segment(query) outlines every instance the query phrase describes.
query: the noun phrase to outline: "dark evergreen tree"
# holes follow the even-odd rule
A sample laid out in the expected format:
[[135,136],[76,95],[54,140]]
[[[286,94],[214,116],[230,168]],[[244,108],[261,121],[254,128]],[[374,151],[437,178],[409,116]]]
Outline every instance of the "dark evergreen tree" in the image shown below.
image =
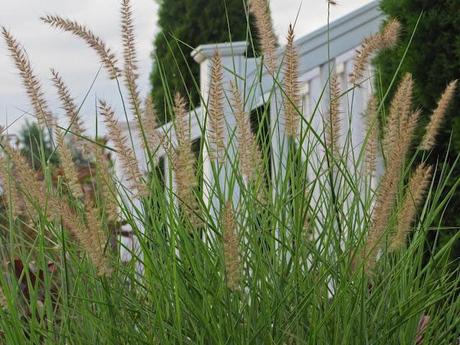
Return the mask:
[[160,4],[158,25],[162,30],[157,34],[154,44],[153,61],[154,59],[153,71],[151,75],[152,96],[159,118],[162,123],[168,120],[167,99],[174,97],[174,93],[179,92],[189,98],[192,107],[198,106],[200,102],[198,86],[199,82],[199,66],[190,55],[191,51],[199,45],[209,43],[216,43],[245,40],[251,40],[248,33],[247,8],[245,0],[161,0]]
[[[442,92],[450,81],[460,78],[460,0],[381,0],[381,7],[385,14],[397,19],[402,23],[403,31],[400,43],[396,48],[384,52],[377,57],[375,61],[378,73],[377,85],[381,95],[388,88],[414,32],[414,37],[398,76],[397,82],[406,71],[412,73],[415,81],[415,93],[414,104],[422,107],[423,113],[422,122],[420,128],[423,129]],[[432,163],[443,161],[447,157],[447,164],[450,169],[460,152],[460,93],[457,89],[455,98],[451,104],[441,131],[437,138],[437,144],[430,156]],[[447,227],[460,226],[460,190],[456,191],[443,217],[443,225]],[[460,175],[460,168],[457,164],[447,187],[452,187]],[[414,30],[421,14],[418,28]],[[448,235],[448,230],[441,233]]]

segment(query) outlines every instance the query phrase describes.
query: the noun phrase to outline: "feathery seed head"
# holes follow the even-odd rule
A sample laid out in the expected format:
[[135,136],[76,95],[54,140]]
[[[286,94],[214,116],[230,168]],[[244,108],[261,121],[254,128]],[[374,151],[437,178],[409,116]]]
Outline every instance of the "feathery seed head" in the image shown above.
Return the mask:
[[224,254],[225,269],[227,286],[231,291],[238,291],[240,288],[240,263],[239,242],[236,223],[234,217],[234,212],[232,204],[230,200],[225,206],[222,217],[223,236]]
[[16,39],[7,31],[5,27],[2,27],[2,34],[5,40],[11,55],[19,72],[24,87],[34,110],[35,115],[41,128],[52,128],[54,125],[54,118],[44,97],[41,84],[36,76],[34,75],[31,64],[24,50]]
[[123,76],[125,85],[129,93],[129,99],[132,111],[138,122],[141,121],[140,117],[142,113],[141,108],[141,103],[137,83],[138,76],[137,57],[135,45],[135,37],[131,6],[130,0],[122,0],[121,15],[121,29],[123,45],[123,57],[124,61]]
[[231,87],[233,96],[232,99],[233,112],[236,120],[236,132],[238,143],[238,150],[241,173],[249,181],[254,181],[262,170],[263,165],[261,153],[256,141],[255,137],[251,130],[249,115],[244,109],[243,101],[240,93],[237,87],[232,80]]
[[359,84],[363,78],[365,70],[367,68],[372,55],[377,52],[384,49],[388,49],[394,46],[398,41],[401,28],[400,22],[395,19],[391,19],[385,26],[381,32],[364,39],[360,49],[357,52],[355,59],[353,71],[350,80],[352,84]]
[[95,35],[91,30],[75,21],[63,18],[59,16],[48,15],[40,18],[43,22],[48,24],[52,27],[60,29],[69,32],[82,39],[98,54],[102,64],[108,72],[111,79],[115,79],[120,75],[120,71],[117,65],[117,60],[114,53],[108,48],[101,38]]
[[301,103],[298,75],[298,56],[296,47],[294,45],[294,31],[292,26],[290,24],[287,39],[287,43],[285,51],[285,61],[283,85],[284,87],[284,104],[285,126],[286,133],[288,137],[295,138],[298,133],[299,120],[300,120],[297,110]]
[[136,196],[140,197],[148,195],[148,190],[142,179],[142,174],[139,169],[138,163],[135,155],[133,151],[128,145],[126,136],[123,133],[115,116],[115,114],[111,107],[105,101],[100,101],[99,108],[108,131],[109,137],[114,144],[118,156],[124,173],[132,189],[136,192]]
[[58,72],[53,69],[51,69],[53,83],[57,90],[59,99],[65,111],[69,121],[69,127],[71,132],[75,134],[73,138],[77,144],[80,150],[87,151],[87,147],[86,143],[82,138],[85,132],[84,124],[80,116],[79,117],[79,112],[74,100],[71,95],[69,90],[67,86]]
[[409,180],[409,184],[400,210],[398,216],[396,231],[390,242],[390,250],[396,250],[403,247],[410,231],[410,227],[416,215],[417,210],[421,205],[423,201],[423,198],[429,186],[431,179],[433,170],[431,166],[426,165],[422,163],[417,168]]
[[73,162],[72,155],[70,150],[66,144],[64,138],[64,134],[62,130],[57,126],[55,131],[57,140],[57,151],[59,154],[59,156],[64,173],[65,179],[67,180],[68,186],[71,192],[74,197],[79,198],[83,197],[83,193],[82,188],[79,181],[77,168]]
[[340,108],[340,89],[336,73],[330,76],[330,96],[328,117],[326,125],[326,143],[330,152],[338,157],[340,154],[340,150],[339,141],[341,129]]
[[268,0],[250,0],[250,12],[254,15],[256,27],[259,34],[261,47],[265,63],[269,72],[274,76],[276,71],[276,48],[277,40],[274,32],[270,9]]
[[431,116],[430,121],[426,129],[426,131],[421,143],[420,148],[424,150],[430,150],[434,146],[436,141],[436,137],[439,131],[450,103],[455,93],[458,81],[454,80],[447,86],[441,97],[438,102],[437,108],[433,112]]
[[195,173],[195,158],[191,148],[190,128],[185,99],[178,93],[175,96],[174,107],[176,127],[177,147],[173,156],[173,162],[178,199],[181,203],[182,209],[190,222],[194,227],[198,227],[202,223],[198,216],[199,206],[194,193],[194,189],[197,184]]
[[209,127],[210,149],[210,158],[213,160],[217,160],[219,164],[223,164],[225,156],[224,129],[225,125],[224,120],[224,107],[223,102],[224,98],[223,85],[223,75],[221,55],[217,49],[212,57],[211,78],[211,82],[209,94]]
[[366,171],[368,176],[373,177],[375,173],[377,164],[378,135],[378,123],[377,104],[377,100],[375,96],[371,96],[369,100],[366,112],[366,116],[367,138],[365,154]]

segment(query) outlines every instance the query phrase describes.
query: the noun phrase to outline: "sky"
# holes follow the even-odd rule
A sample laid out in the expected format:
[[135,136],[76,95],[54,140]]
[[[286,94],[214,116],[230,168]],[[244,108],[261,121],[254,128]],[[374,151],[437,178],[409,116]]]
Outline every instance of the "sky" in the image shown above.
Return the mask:
[[[86,25],[104,40],[119,56],[122,50],[121,45],[119,16],[120,0],[2,0],[2,9],[0,13],[0,25],[6,27],[25,48],[30,59],[35,73],[40,79],[51,108],[58,118],[63,119],[63,112],[58,102],[56,93],[50,83],[50,68],[56,69],[65,80],[78,104],[83,103],[82,112],[88,129],[94,131],[96,127],[95,105],[96,99],[106,99],[117,110],[121,109],[120,99],[116,85],[113,81],[109,81],[104,71],[97,75],[100,65],[96,55],[81,40],[74,38],[71,34],[52,29],[40,21],[39,17],[48,14],[56,14],[75,20]],[[8,128],[8,133],[16,133],[27,120],[32,122],[31,108],[3,39],[0,39],[0,125]],[[276,32],[281,41],[285,37],[289,25],[298,16],[296,27],[296,37],[301,37],[327,23],[327,0],[271,0],[272,15]],[[158,31],[157,22],[158,3],[154,0],[132,0],[140,71],[139,87],[143,96],[149,92],[149,76],[152,65],[151,55],[153,38]],[[338,18],[370,2],[370,0],[339,0],[337,6],[332,7],[331,20]],[[91,88],[94,78],[96,83]]]

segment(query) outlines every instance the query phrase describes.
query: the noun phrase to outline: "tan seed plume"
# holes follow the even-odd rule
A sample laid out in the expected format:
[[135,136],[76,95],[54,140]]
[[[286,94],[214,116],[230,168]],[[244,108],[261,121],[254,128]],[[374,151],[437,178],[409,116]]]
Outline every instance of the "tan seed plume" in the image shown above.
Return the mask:
[[115,194],[116,190],[114,182],[112,177],[110,160],[104,152],[104,149],[99,146],[94,149],[95,160],[99,182],[100,190],[102,199],[105,204],[105,210],[109,222],[114,222],[118,221],[119,217],[118,212],[118,205]]
[[365,261],[365,267],[367,274],[371,273],[376,263],[378,253],[381,247],[381,242],[383,238],[395,203],[402,170],[409,149],[413,139],[416,126],[420,115],[420,111],[415,111],[406,119],[402,119],[403,126],[399,131],[397,127],[388,135],[395,140],[392,148],[389,152],[388,163],[384,174],[382,177],[377,195],[375,207],[373,211],[373,219],[363,253],[363,257]]
[[276,71],[276,50],[277,40],[274,32],[270,9],[268,0],[250,0],[250,12],[254,15],[256,27],[260,38],[260,42],[265,64],[269,72],[274,76]]
[[75,21],[63,18],[59,16],[48,15],[41,18],[41,20],[53,27],[69,32],[82,39],[99,55],[101,62],[110,75],[111,79],[115,79],[120,75],[120,71],[117,65],[117,60],[114,53],[107,47],[103,40],[94,34],[91,30]]
[[109,137],[113,143],[118,156],[120,160],[121,166],[129,184],[131,189],[135,191],[136,196],[140,197],[148,195],[148,191],[145,184],[144,184],[142,175],[140,171],[136,157],[133,151],[128,145],[126,136],[123,134],[118,122],[112,109],[106,102],[100,100],[99,107],[108,131]]
[[39,180],[38,173],[32,169],[22,154],[17,150],[8,145],[4,145],[4,149],[14,166],[14,170],[16,173],[16,179],[17,185],[20,189],[23,195],[27,211],[31,214],[37,214],[37,206],[44,208],[47,203],[46,189],[43,184]]
[[233,291],[238,291],[240,288],[240,264],[239,241],[237,233],[237,226],[234,217],[234,212],[232,202],[227,202],[223,211],[222,218],[223,235],[224,257],[227,287]]
[[15,64],[19,72],[21,79],[37,118],[39,126],[42,128],[50,128],[54,126],[54,117],[49,109],[42,90],[42,87],[38,79],[34,74],[29,60],[25,52],[18,41],[2,26],[2,33]]
[[130,0],[122,0],[121,15],[121,30],[123,45],[123,53],[124,63],[123,76],[125,85],[129,93],[129,99],[132,111],[138,122],[142,121],[140,118],[142,113],[141,108],[141,102],[139,94],[137,82],[138,78],[137,55],[136,53],[134,27],[133,23],[131,5]]
[[64,132],[57,126],[55,131],[56,137],[56,148],[59,155],[60,160],[60,164],[63,170],[65,179],[66,179],[69,189],[74,197],[79,198],[83,198],[83,192],[79,181],[77,168],[73,160],[71,151],[65,142]]
[[398,215],[398,220],[395,234],[393,236],[390,241],[390,250],[394,251],[403,247],[409,234],[411,225],[416,215],[417,209],[421,206],[423,199],[431,180],[432,174],[432,167],[421,163],[410,178],[408,187]]
[[209,120],[210,156],[211,160],[217,160],[219,164],[223,164],[225,157],[224,128],[225,126],[224,119],[224,106],[223,102],[224,98],[223,85],[223,78],[222,61],[221,56],[218,50],[216,50],[212,58],[211,77],[211,82],[209,96]]
[[285,50],[285,54],[284,77],[283,81],[284,91],[284,105],[285,127],[286,135],[291,138],[297,137],[300,117],[297,109],[299,108],[301,101],[299,83],[298,76],[299,78],[298,65],[298,55],[297,50],[294,44],[294,30],[292,25],[290,24],[287,39],[287,44]]
[[391,48],[398,42],[401,28],[400,22],[395,19],[391,19],[385,26],[381,32],[366,38],[363,42],[360,49],[359,49],[355,58],[353,71],[350,80],[352,84],[358,84],[362,80],[365,71],[373,54],[381,50]]
[[375,173],[377,164],[378,137],[378,120],[377,105],[377,101],[376,97],[372,95],[369,100],[366,112],[367,141],[365,151],[365,156],[366,172],[368,176],[373,177]]
[[423,150],[428,150],[432,149],[435,144],[437,135],[439,131],[450,103],[455,93],[457,85],[457,80],[450,83],[445,90],[442,95],[438,103],[437,107],[432,114],[424,136],[421,143],[420,148]]
[[184,98],[177,92],[174,101],[175,125],[177,141],[177,146],[173,156],[173,163],[178,200],[181,202],[182,210],[185,214],[192,225],[196,227],[200,225],[201,221],[198,216],[199,208],[196,198],[194,194],[194,189],[197,185],[195,173],[195,158],[191,148],[192,144],[190,136],[190,128],[188,114],[186,110],[186,103]]
[[93,203],[89,198],[86,198],[85,202],[87,221],[88,227],[85,229],[85,233],[82,237],[82,245],[86,250],[97,271],[100,276],[109,276],[112,272],[108,259],[104,252],[106,244],[108,241],[107,235],[103,230],[102,223],[97,213],[97,209]]
[[244,106],[241,95],[236,85],[232,81],[231,83],[232,92],[233,96],[232,101],[233,111],[236,121],[236,134],[238,142],[238,150],[241,173],[248,181],[252,181],[256,180],[259,173],[260,173],[263,166],[261,153],[256,141],[255,137],[251,130],[249,115],[244,109]]
[[413,79],[411,74],[407,73],[403,78],[399,85],[397,90],[392,100],[386,125],[384,129],[383,146],[383,150],[385,154],[387,158],[395,143],[400,134],[405,122],[409,117],[411,111],[413,94]]
[[337,77],[334,73],[330,78],[330,98],[329,105],[328,118],[326,124],[326,144],[331,153],[338,157],[340,156],[340,146],[339,142],[341,129],[340,108],[340,94],[341,92],[338,81]]
[[84,125],[79,113],[77,105],[72,97],[69,89],[58,72],[53,69],[51,70],[52,76],[52,80],[55,87],[58,93],[59,99],[65,111],[67,117],[69,121],[69,130],[76,135],[72,137],[72,142],[76,143],[79,149],[86,151],[87,149],[87,142],[83,138],[85,131]]

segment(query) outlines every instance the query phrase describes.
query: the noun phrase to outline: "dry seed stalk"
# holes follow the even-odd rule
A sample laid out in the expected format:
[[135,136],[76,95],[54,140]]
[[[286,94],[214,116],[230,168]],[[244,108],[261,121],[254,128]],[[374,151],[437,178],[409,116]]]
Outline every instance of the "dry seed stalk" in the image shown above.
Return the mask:
[[365,39],[364,40],[355,58],[354,67],[350,80],[352,84],[358,84],[362,79],[370,59],[373,54],[380,50],[391,48],[397,43],[400,34],[401,24],[396,19],[392,19],[387,23],[382,32],[376,34]]
[[369,177],[373,177],[375,173],[377,164],[378,135],[378,123],[377,104],[377,100],[375,96],[371,96],[369,100],[366,112],[366,123],[368,136],[366,144],[365,157],[366,171]]
[[411,111],[413,92],[413,80],[411,74],[407,73],[403,78],[399,85],[397,90],[392,100],[389,114],[384,132],[383,145],[383,149],[386,157],[388,157],[389,153],[392,149],[397,139],[401,134],[401,129],[404,125],[404,121],[408,118]]
[[455,93],[457,85],[457,80],[450,83],[446,88],[438,102],[437,107],[432,114],[424,136],[421,143],[420,148],[424,150],[429,150],[433,147],[435,143],[436,137],[439,131],[450,103]]
[[340,108],[340,89],[336,74],[332,74],[330,78],[330,99],[328,117],[326,124],[326,143],[331,153],[338,157],[339,157],[340,153],[340,148],[339,141],[341,129]]
[[29,60],[25,52],[18,41],[2,26],[2,33],[12,57],[19,72],[24,87],[29,98],[39,125],[42,128],[50,128],[54,126],[54,117],[49,109],[42,90],[42,87],[38,79],[34,74]]
[[87,143],[82,138],[85,132],[84,124],[80,116],[79,117],[78,109],[73,99],[67,86],[58,72],[52,69],[52,79],[53,83],[57,90],[59,99],[66,113],[66,115],[69,121],[69,127],[71,132],[76,135],[72,137],[72,141],[76,143],[78,148],[84,151],[87,151]]
[[233,291],[238,291],[240,288],[240,265],[239,242],[236,223],[234,217],[234,212],[232,204],[230,200],[225,206],[222,217],[223,234],[224,256],[225,267],[227,287]]
[[115,79],[120,75],[120,71],[117,66],[117,61],[115,55],[106,45],[102,40],[86,27],[74,21],[57,16],[48,15],[40,18],[41,20],[51,26],[71,33],[81,38],[93,49],[94,49],[99,56],[101,62],[108,72],[112,80]]
[[248,113],[244,111],[244,106],[241,95],[235,84],[231,81],[231,85],[233,97],[232,101],[233,111],[236,121],[236,126],[238,145],[238,151],[240,163],[240,167],[242,174],[248,181],[252,181],[256,180],[258,174],[262,170],[263,166],[260,150],[257,144],[256,139],[251,130],[250,122]]
[[66,145],[63,131],[58,127],[57,127],[55,131],[56,135],[56,141],[57,149],[63,170],[65,179],[67,180],[68,186],[71,192],[74,197],[79,198],[83,197],[83,192],[79,181],[77,168],[72,158],[71,152],[68,146]]
[[275,75],[276,69],[276,48],[277,40],[274,32],[270,9],[268,0],[250,0],[250,11],[254,16],[256,25],[260,39],[261,48],[264,56],[264,60],[269,72],[273,75]]
[[398,217],[396,232],[391,239],[390,244],[390,250],[396,250],[402,248],[410,231],[410,227],[416,215],[417,210],[423,202],[423,198],[430,183],[432,172],[432,167],[424,164],[420,164],[411,177],[409,183]]
[[129,99],[132,111],[138,122],[140,128],[141,107],[141,103],[137,83],[138,76],[137,71],[138,70],[137,63],[137,59],[135,45],[135,37],[130,0],[122,0],[121,17],[121,27],[123,46],[123,53],[124,63],[123,76],[125,85],[129,93]]
[[285,58],[284,77],[283,81],[284,87],[284,104],[285,126],[285,130],[288,137],[295,138],[298,133],[299,120],[300,120],[297,110],[301,102],[298,75],[298,55],[296,47],[294,45],[294,31],[292,26],[290,24],[287,39],[287,44],[285,50]]
[[111,107],[107,105],[104,101],[100,101],[99,108],[104,119],[110,138],[114,144],[118,156],[124,173],[132,189],[136,192],[136,196],[140,197],[148,195],[148,191],[142,180],[142,175],[140,171],[136,157],[134,153],[127,143],[127,139],[120,128],[119,124]]
[[173,156],[173,162],[178,199],[181,203],[184,212],[192,225],[196,227],[200,225],[201,221],[197,215],[199,208],[197,201],[194,194],[194,189],[197,185],[195,173],[195,158],[191,148],[190,128],[189,123],[188,114],[186,110],[186,103],[184,99],[180,94],[176,94],[174,101],[174,110],[176,118],[176,127],[177,147]]
[[210,126],[209,130],[210,144],[210,160],[217,160],[219,164],[223,164],[225,157],[224,129],[225,125],[224,120],[224,108],[223,101],[224,97],[223,86],[223,78],[222,61],[221,56],[218,50],[216,50],[212,58],[211,77],[211,82],[209,96],[209,122]]

